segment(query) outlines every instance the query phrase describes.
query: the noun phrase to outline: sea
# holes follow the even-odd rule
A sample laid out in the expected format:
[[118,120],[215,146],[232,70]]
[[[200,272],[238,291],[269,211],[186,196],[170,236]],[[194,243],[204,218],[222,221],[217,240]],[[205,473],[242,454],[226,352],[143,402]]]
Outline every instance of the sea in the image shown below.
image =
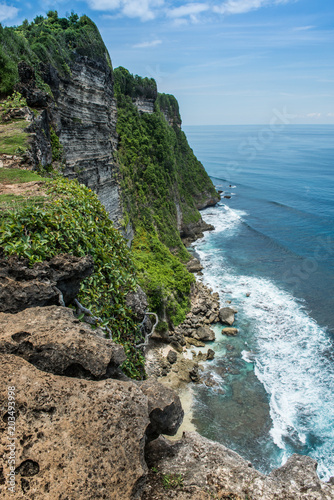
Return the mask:
[[222,324],[215,324],[216,341],[209,346],[215,350],[215,359],[204,363],[203,384],[194,385],[193,423],[200,434],[232,448],[265,474],[280,466],[294,453],[309,455],[317,461],[319,477],[327,481],[334,473],[334,125],[284,125],[278,126],[183,126],[190,145],[210,176],[222,197],[219,203],[202,211],[202,218],[216,228],[192,245],[191,251],[199,256],[204,267],[201,280],[219,294],[222,307],[232,307],[237,310],[235,326],[239,333],[233,337],[222,334]]

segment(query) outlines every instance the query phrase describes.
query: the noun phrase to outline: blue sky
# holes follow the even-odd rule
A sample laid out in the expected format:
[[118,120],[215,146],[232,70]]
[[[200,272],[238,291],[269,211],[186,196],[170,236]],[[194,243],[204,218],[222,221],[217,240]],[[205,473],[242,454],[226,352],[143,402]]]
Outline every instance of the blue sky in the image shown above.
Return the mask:
[[79,14],[86,14],[94,20],[100,30],[111,56],[114,67],[121,65],[140,75],[155,77],[160,91],[174,94],[179,101],[183,123],[187,125],[226,124],[267,124],[277,112],[282,113],[290,123],[334,123],[334,0],[207,0],[184,2],[169,0],[46,0],[33,3],[23,1],[9,0],[5,3],[0,0],[0,21],[4,25],[19,25],[25,17],[29,20],[54,8],[62,17],[73,10]]

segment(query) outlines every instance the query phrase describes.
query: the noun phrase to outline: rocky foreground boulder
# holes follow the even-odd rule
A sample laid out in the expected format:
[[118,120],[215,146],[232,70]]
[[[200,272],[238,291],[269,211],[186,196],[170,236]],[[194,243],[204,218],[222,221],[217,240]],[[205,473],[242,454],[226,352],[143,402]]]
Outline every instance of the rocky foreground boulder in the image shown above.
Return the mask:
[[26,360],[40,370],[58,375],[96,380],[113,377],[118,373],[119,366],[125,361],[126,357],[122,346],[97,335],[88,324],[80,322],[74,314],[73,310],[64,307],[48,306],[27,309],[14,315],[10,314],[0,313],[0,353],[7,354],[13,354]]
[[[317,475],[316,470],[317,464],[311,457],[295,455],[291,456],[285,465],[275,470],[267,476],[254,469],[251,464],[231,450],[220,444],[209,440],[194,432],[185,432],[181,440],[174,443],[168,441],[162,437],[150,443],[146,449],[146,457],[148,465],[152,468],[142,499],[147,500],[162,500],[166,498],[177,498],[181,500],[211,500],[212,498],[228,500],[334,500],[334,485],[322,482]],[[173,485],[174,491],[166,494],[166,483]]]
[[144,458],[145,432],[149,424],[148,399],[134,382],[126,382],[110,379],[96,382],[52,375],[40,371],[23,359],[9,355],[1,355],[1,403],[1,434],[0,455],[4,457],[2,475],[4,479],[0,486],[1,498],[9,499],[14,497],[7,489],[5,480],[9,471],[7,457],[9,458],[6,410],[7,400],[7,387],[15,387],[16,399],[15,452],[16,484],[15,499],[88,499],[122,499],[139,498],[147,471]]
[[[0,390],[0,454],[3,458],[0,468],[0,498],[61,500],[70,499],[131,499],[140,498],[148,471],[144,456],[144,445],[161,434],[172,434],[176,432],[183,418],[183,412],[179,398],[173,391],[160,385],[155,381],[135,382],[123,376],[122,380],[109,378],[125,358],[123,347],[99,336],[87,325],[80,323],[68,308],[52,306],[43,308],[30,308],[17,314],[1,314],[0,353],[0,378],[2,382]],[[15,463],[15,494],[8,490],[8,475],[11,471],[10,454],[14,450]],[[8,404],[14,392],[15,405]],[[14,449],[7,446],[14,443]]]

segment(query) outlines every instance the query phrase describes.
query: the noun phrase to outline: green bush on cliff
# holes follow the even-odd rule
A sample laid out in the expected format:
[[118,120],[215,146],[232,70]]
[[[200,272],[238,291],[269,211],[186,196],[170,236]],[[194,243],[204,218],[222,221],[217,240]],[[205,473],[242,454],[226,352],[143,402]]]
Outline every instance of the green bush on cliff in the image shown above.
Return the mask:
[[122,67],[118,67],[114,73],[115,79],[114,86],[114,90],[117,95],[121,95],[129,96],[133,98],[141,97],[146,98],[152,99],[156,99],[157,95],[157,86],[155,80],[152,78],[145,77],[143,78],[137,75],[133,76],[126,68]]
[[[124,207],[135,227],[141,226],[149,231],[156,230],[162,242],[170,248],[178,248],[184,258],[186,258],[179,234],[178,221],[182,217],[183,224],[199,221],[200,215],[197,209],[197,204],[201,205],[203,200],[209,196],[215,197],[217,193],[202,164],[198,161],[188,143],[185,135],[178,126],[181,122],[177,101],[172,95],[158,94],[154,113],[140,113],[134,104],[130,93],[124,92],[124,87],[132,89],[137,79],[123,68],[116,68],[114,72],[118,114],[117,129],[119,136],[118,156],[121,168],[121,182]],[[163,112],[175,119],[174,127],[168,124]]]
[[66,18],[59,18],[57,11],[49,11],[46,17],[38,16],[30,24],[26,19],[19,27],[0,27],[0,94],[7,95],[12,92],[14,85],[19,81],[17,63],[23,60],[33,67],[37,74],[37,82],[44,87],[41,75],[43,63],[50,63],[62,76],[70,75],[70,65],[76,54],[88,56],[93,59],[104,59],[111,68],[111,63],[109,55],[98,29],[94,23],[86,15],[79,17],[73,13]]
[[[117,129],[119,136],[118,158],[120,166],[120,177],[123,206],[126,213],[125,219],[130,221],[136,229],[136,236],[133,245],[134,258],[140,282],[148,296],[152,310],[161,312],[164,307],[170,320],[175,324],[180,323],[188,310],[190,284],[193,278],[181,263],[189,260],[189,255],[182,243],[179,232],[181,219],[183,224],[199,221],[200,216],[197,206],[210,196],[216,196],[216,191],[203,166],[197,159],[189,146],[185,135],[180,128],[181,122],[178,105],[175,97],[165,94],[159,94],[155,102],[155,110],[152,114],[138,112],[133,100],[137,97],[136,87],[139,77],[131,75],[125,68],[117,68],[114,72],[118,114]],[[143,94],[149,95],[149,85],[146,81],[147,90],[142,90]]]
[[159,239],[156,234],[151,233],[139,228],[132,245],[133,258],[137,271],[138,277],[147,294],[151,310],[158,312],[161,317],[167,316],[175,326],[185,320],[186,313],[189,308],[189,299],[191,283],[195,281],[193,275],[188,272],[186,268],[176,256],[172,255],[168,249]]
[[62,178],[47,182],[48,196],[43,204],[31,204],[15,210],[3,210],[0,214],[0,245],[7,254],[16,254],[29,259],[31,264],[50,258],[61,253],[70,253],[77,256],[92,255],[94,262],[94,273],[83,281],[78,299],[87,308],[103,320],[103,324],[108,325],[112,332],[114,340],[124,345],[128,358],[124,366],[125,372],[130,376],[137,378],[143,377],[143,357],[133,345],[142,341],[137,326],[131,317],[131,312],[126,306],[126,294],[136,288],[135,270],[129,251],[123,238],[114,228],[105,210],[93,192],[77,182]]

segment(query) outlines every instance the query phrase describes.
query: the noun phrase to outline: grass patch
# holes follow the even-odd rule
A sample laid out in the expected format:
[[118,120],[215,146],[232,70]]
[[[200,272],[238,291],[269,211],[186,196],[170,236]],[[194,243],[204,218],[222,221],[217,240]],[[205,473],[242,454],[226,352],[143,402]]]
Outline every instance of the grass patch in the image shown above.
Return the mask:
[[27,149],[28,145],[28,133],[24,132],[24,128],[26,128],[28,124],[26,120],[16,120],[9,123],[4,124],[0,124],[0,154],[6,154],[10,155],[19,154],[23,152]]
[[44,196],[34,196],[27,198],[25,196],[19,195],[6,194],[2,194],[0,197],[0,210],[19,210],[26,207],[31,206],[31,207],[36,206],[40,206],[44,204],[46,200]]
[[29,170],[15,169],[8,169],[2,168],[0,171],[0,182],[4,184],[13,184],[30,182],[35,181],[45,181],[46,179],[35,173]]
[[184,479],[181,473],[178,474],[163,474],[162,476],[162,480],[164,489],[170,489],[183,488],[183,481]]

